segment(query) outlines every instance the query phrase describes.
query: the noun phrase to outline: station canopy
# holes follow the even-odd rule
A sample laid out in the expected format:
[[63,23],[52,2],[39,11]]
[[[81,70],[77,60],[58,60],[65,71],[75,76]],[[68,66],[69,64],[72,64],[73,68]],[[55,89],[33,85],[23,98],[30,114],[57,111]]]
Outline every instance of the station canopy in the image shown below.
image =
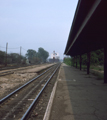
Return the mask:
[[105,45],[107,45],[107,0],[79,0],[78,3],[75,14],[72,25],[69,35],[66,47],[64,54],[72,56],[80,55],[86,53],[99,49],[104,48]]

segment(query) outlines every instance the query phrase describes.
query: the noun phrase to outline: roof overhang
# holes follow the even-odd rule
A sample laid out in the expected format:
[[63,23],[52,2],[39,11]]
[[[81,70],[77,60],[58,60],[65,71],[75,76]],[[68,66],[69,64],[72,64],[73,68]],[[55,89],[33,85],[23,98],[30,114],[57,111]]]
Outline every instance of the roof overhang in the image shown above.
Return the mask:
[[99,49],[104,47],[105,42],[107,42],[107,1],[105,0],[79,0],[75,14],[72,25],[68,39],[66,47],[64,54],[73,56],[78,55],[79,55],[92,51]]

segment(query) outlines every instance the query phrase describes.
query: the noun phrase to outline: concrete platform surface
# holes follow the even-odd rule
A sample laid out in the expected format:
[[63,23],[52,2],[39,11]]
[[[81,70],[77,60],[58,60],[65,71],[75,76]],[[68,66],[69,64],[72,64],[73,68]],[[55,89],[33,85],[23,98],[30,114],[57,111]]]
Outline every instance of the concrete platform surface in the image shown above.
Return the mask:
[[58,82],[54,99],[53,103],[49,120],[107,120],[107,84],[103,84],[103,80],[97,80],[95,76],[91,75],[87,75],[85,71],[80,71],[80,70],[73,67],[68,66],[63,63],[60,68],[59,79],[58,77]]

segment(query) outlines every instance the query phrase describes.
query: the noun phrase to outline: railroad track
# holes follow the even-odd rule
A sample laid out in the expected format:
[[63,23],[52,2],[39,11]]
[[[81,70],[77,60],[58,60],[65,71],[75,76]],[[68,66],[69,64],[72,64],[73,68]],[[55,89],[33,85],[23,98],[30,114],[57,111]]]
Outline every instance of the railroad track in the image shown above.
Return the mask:
[[24,70],[34,68],[42,65],[33,65],[31,66],[23,67],[15,68],[8,70],[1,70],[0,72],[0,76],[4,76],[7,75],[12,74],[16,71]]
[[[35,66],[40,66],[40,64],[35,64],[37,65],[31,65],[19,66],[6,67],[0,67],[0,71],[7,70],[14,69],[18,68],[17,69],[30,67]],[[42,63],[42,65],[43,65],[43,64]]]
[[33,68],[38,66],[40,65],[33,65],[35,66],[31,66],[23,67],[15,68],[8,70],[1,70],[0,72],[0,76],[4,76],[7,75],[12,74],[16,71],[18,71],[28,69]]
[[[43,107],[43,104],[40,103],[45,103],[47,102],[43,102],[43,97],[48,103],[49,95],[50,93],[51,95],[52,86],[54,85],[55,79],[54,80],[50,80],[54,78],[55,77],[53,77],[60,65],[58,64],[59,65],[55,65],[50,68],[38,76],[22,86],[11,93],[5,97],[0,100],[0,116],[1,120],[24,120],[29,119],[29,120],[34,118],[35,116],[36,118],[36,119],[40,120],[44,113],[46,107],[47,106]],[[36,107],[33,106],[37,105],[36,106]],[[42,100],[42,102],[40,101]],[[38,114],[39,112],[39,116]],[[46,90],[48,91],[45,91]],[[43,108],[45,109],[42,109]],[[41,111],[43,112],[40,112]]]

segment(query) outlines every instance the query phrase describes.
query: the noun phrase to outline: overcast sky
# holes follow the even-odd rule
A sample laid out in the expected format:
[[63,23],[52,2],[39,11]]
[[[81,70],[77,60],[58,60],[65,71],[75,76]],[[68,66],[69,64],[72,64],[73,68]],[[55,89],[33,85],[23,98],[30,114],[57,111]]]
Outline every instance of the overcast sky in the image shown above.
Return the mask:
[[5,51],[6,43],[8,43],[8,53],[12,52],[13,53],[20,53],[20,45],[22,48],[22,56],[26,53],[28,49],[32,49],[38,51],[38,48],[41,47],[48,51],[50,55],[54,51],[59,54],[61,59],[63,58],[63,54],[65,49],[73,19],[78,0],[0,0],[0,50],[1,50]]

